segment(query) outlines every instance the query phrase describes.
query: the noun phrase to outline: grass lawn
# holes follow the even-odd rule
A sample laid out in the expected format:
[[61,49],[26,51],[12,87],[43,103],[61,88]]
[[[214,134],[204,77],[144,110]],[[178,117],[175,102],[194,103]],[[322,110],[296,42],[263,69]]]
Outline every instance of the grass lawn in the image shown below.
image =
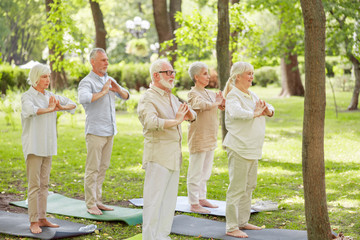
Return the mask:
[[[301,149],[302,143],[303,97],[278,98],[279,88],[271,86],[267,88],[252,87],[252,89],[261,98],[272,104],[276,110],[275,116],[267,120],[267,127],[262,159],[259,163],[258,174],[258,185],[253,195],[253,201],[262,200],[271,200],[279,203],[279,211],[258,213],[251,216],[250,223],[269,228],[277,228],[306,230],[304,210]],[[327,192],[329,216],[332,228],[336,232],[341,232],[356,239],[360,239],[360,218],[359,214],[360,200],[360,112],[340,112],[336,119],[331,90],[328,91],[325,130],[325,151]],[[111,164],[106,176],[103,193],[104,202],[113,205],[129,206],[127,199],[142,197],[144,173],[141,167],[143,144],[142,128],[135,113],[120,112],[117,116],[118,132],[115,138]],[[53,162],[49,190],[70,197],[84,199],[83,181],[86,152],[84,132],[84,114],[78,114],[72,117],[67,113],[59,118],[58,133],[58,155],[53,157]],[[0,112],[0,198],[11,193],[20,199],[25,199],[27,184],[25,163],[22,152],[20,117],[15,118],[16,128],[6,125],[4,113]],[[208,199],[225,200],[228,183],[227,159],[225,151],[221,147],[221,139],[219,134],[212,175],[208,183]],[[95,222],[102,232],[76,238],[77,239],[124,239],[141,232],[141,226],[128,226],[122,223]],[[183,123],[183,164],[181,170],[178,195],[183,196],[187,195],[186,178],[189,155],[187,145],[187,123]],[[336,92],[337,106],[344,111],[350,102],[351,92]],[[93,221],[66,217],[56,215],[57,218],[88,224],[94,223]],[[198,239],[184,236],[171,235],[172,239]],[[19,238],[0,234],[0,238],[15,239]],[[198,217],[214,219],[214,217],[192,214]],[[225,221],[224,217],[215,217],[219,221]],[[186,96],[186,92],[179,92],[180,96]]]

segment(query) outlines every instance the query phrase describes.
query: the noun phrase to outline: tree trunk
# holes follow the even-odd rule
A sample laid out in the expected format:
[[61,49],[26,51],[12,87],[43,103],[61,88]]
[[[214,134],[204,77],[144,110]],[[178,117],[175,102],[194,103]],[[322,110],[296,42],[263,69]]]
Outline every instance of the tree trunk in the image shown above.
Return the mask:
[[[237,42],[238,41],[238,37],[239,33],[238,31],[234,31],[232,32],[231,33],[231,38],[234,39],[232,40]],[[233,56],[234,52],[235,52],[239,49],[230,49],[230,65],[231,67],[234,61],[233,60]],[[239,3],[239,0],[232,0],[230,1],[232,5],[235,4]],[[237,47],[237,43],[235,46]]]
[[328,240],[332,239],[327,207],[325,180],[324,151],[324,125],[326,100],[325,87],[325,14],[321,0],[301,0],[301,5],[303,14],[305,31],[305,78],[306,86],[304,106],[303,133],[302,155],[305,209],[308,238],[310,240]]
[[298,65],[297,54],[292,55],[290,50],[289,53],[287,53],[285,57],[281,58],[281,67],[282,85],[282,89],[280,95],[281,97],[296,96],[304,96],[304,88],[301,81],[300,73]]
[[[153,10],[155,26],[158,34],[159,44],[175,38],[173,31],[175,30],[173,26],[177,27],[175,21],[173,17],[176,11],[181,11],[181,0],[170,0],[170,13],[168,13],[167,8],[167,0],[153,0]],[[164,56],[168,52],[172,52],[176,50],[177,46],[174,40],[172,46],[168,46],[167,48],[160,51],[159,54]],[[175,54],[171,54],[171,64],[174,65],[175,59]]]
[[[51,78],[50,87],[52,90],[55,89],[65,89],[63,88],[67,87],[67,79],[64,70],[62,69],[59,71],[54,69],[53,64],[54,66],[54,61],[50,60]],[[47,16],[47,18],[50,11],[51,11],[51,6],[49,6],[55,2],[52,0],[45,0]],[[55,47],[54,45],[51,49],[49,46],[49,55],[51,56],[56,54],[55,49],[54,51]],[[60,57],[62,58],[65,56],[61,55]],[[50,22],[48,22],[48,24],[53,24]],[[59,21],[58,24],[61,20],[61,19],[57,20]]]
[[[229,37],[230,33],[229,16],[229,0],[218,0],[218,32],[216,44],[217,66],[220,89],[223,90],[228,79],[230,74],[230,66]],[[221,116],[222,140],[226,135],[227,131],[225,127],[225,114],[222,110]]]
[[105,27],[103,19],[103,15],[98,2],[97,1],[89,0],[93,17],[96,33],[96,37],[95,46],[99,48],[103,48],[106,52],[106,37],[107,33]]
[[356,110],[358,109],[358,105],[360,88],[360,64],[358,59],[352,54],[350,54],[349,58],[352,63],[354,67],[355,83],[354,89],[351,101],[349,107],[348,105],[348,110]]

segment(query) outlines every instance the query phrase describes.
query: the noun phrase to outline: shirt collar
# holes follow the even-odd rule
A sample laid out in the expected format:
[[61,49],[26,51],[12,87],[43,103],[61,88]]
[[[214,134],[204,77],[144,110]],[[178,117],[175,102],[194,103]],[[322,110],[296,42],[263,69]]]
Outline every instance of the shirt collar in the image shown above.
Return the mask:
[[91,77],[96,79],[102,82],[103,82],[103,79],[105,79],[106,81],[107,77],[107,73],[104,73],[106,74],[102,77],[98,75],[91,70],[90,74],[89,74]]
[[151,82],[150,84],[150,88],[157,92],[161,95],[164,96],[166,94],[168,93],[164,90],[162,89],[161,89],[153,84]]
[[43,95],[47,95],[47,91],[45,90],[44,89],[44,94],[43,94],[35,89],[32,85],[29,90],[32,94],[39,95],[39,94]]
[[234,89],[236,92],[244,97],[251,99],[252,99],[251,91],[249,89],[249,94],[247,94],[243,92],[236,87],[234,87]]

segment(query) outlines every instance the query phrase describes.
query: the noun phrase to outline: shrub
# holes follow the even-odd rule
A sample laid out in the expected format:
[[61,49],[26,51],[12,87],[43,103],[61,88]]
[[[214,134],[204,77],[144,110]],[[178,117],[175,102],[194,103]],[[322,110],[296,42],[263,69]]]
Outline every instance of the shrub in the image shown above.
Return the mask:
[[27,83],[27,77],[29,70],[23,69],[21,69],[17,67],[13,67],[7,64],[3,64],[5,65],[0,65],[0,86],[2,95],[7,93],[5,92],[9,89],[13,89],[15,88],[20,89],[26,89],[30,86]]
[[254,77],[254,85],[258,84],[263,87],[266,87],[268,84],[279,83],[279,77],[277,73],[277,67],[272,67],[266,66],[255,70]]

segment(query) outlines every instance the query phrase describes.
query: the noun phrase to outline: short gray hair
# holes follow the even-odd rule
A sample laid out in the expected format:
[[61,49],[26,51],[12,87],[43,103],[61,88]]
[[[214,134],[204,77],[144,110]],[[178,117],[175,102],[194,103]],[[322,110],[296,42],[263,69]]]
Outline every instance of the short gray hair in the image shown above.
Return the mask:
[[196,62],[192,63],[189,67],[188,72],[190,76],[190,78],[194,81],[192,82],[196,82],[195,75],[196,75],[200,74],[201,70],[205,68],[208,69],[208,67],[205,63],[201,62]]
[[36,87],[39,81],[41,76],[45,74],[50,74],[51,72],[50,68],[48,65],[42,64],[35,64],[31,69],[29,73],[28,79],[28,83],[33,86]]
[[89,58],[90,64],[91,62],[91,60],[96,58],[98,52],[102,52],[102,53],[106,54],[105,50],[102,48],[94,48],[90,53]]
[[166,59],[158,59],[154,61],[151,65],[149,71],[150,69],[151,80],[154,81],[153,76],[154,73],[160,71],[161,71],[162,65],[167,64],[169,64],[171,67],[171,63]]

